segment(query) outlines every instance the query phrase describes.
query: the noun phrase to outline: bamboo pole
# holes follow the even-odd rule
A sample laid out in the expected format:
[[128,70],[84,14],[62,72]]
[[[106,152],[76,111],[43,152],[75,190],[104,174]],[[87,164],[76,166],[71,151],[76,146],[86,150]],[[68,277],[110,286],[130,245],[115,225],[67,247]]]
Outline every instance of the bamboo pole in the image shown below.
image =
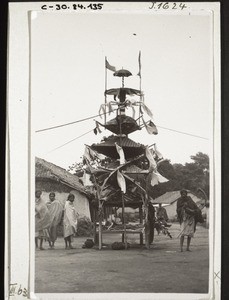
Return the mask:
[[124,237],[125,249],[127,249],[127,240],[126,229],[125,214],[125,208],[124,197],[123,192],[121,192],[122,200],[122,213],[123,221],[122,219],[124,230]]
[[100,199],[99,200],[99,250],[103,249],[102,248],[102,205]]
[[97,235],[96,228],[96,207],[93,208],[94,222],[94,242],[96,246],[98,243]]
[[107,97],[106,93],[107,87],[107,67],[106,66],[107,58],[105,55],[105,109],[104,122],[106,126],[106,115],[107,105],[106,107],[107,101]]
[[[141,69],[141,51],[139,51],[139,82],[140,98],[140,103],[142,100],[142,84]],[[140,125],[140,119],[141,109],[141,105],[139,105],[139,127]]]
[[[140,205],[139,208],[139,214],[140,224],[143,224],[143,216],[142,205]],[[140,245],[143,245],[143,233],[140,233]]]
[[149,173],[146,178],[146,185],[145,202],[145,245],[147,249],[150,249],[150,230],[149,215],[149,211],[148,207],[149,203],[149,187],[150,183],[151,173]]

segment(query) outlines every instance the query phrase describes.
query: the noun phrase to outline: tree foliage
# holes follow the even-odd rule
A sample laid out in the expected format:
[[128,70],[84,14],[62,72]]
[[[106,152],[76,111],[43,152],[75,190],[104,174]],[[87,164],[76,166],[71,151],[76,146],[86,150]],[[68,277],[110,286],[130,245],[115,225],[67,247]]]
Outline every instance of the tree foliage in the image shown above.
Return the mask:
[[152,197],[155,198],[169,191],[180,190],[184,188],[191,191],[196,192],[201,188],[206,194],[209,198],[209,159],[208,155],[201,152],[199,152],[195,155],[191,156],[192,162],[183,164],[173,164],[168,160],[162,161],[158,167],[158,171],[170,181],[160,184],[156,186],[152,187],[150,192]]

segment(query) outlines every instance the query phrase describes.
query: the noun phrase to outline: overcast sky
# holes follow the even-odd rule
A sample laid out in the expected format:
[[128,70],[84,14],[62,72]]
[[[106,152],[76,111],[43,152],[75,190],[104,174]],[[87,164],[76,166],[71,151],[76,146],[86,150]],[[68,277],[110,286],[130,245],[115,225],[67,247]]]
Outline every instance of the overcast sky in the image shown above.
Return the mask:
[[[200,15],[193,13],[189,15],[162,15],[135,13],[126,14],[108,13],[85,13],[80,14],[74,13],[39,13],[31,20],[31,92],[33,129],[37,130],[78,120],[98,114],[99,108],[104,101],[105,73],[104,61],[106,55],[110,64],[118,68],[124,68],[130,70],[134,76],[125,79],[125,86],[139,89],[138,64],[138,54],[141,49],[142,67],[142,89],[145,95],[145,102],[154,114],[153,122],[158,126],[158,136],[148,134],[145,129],[129,135],[129,138],[146,145],[156,142],[158,148],[165,158],[170,159],[172,163],[184,163],[190,161],[190,156],[200,151],[209,154],[211,145],[209,140],[199,138],[160,128],[164,127],[210,139],[212,122],[212,46],[211,19],[209,15]],[[92,132],[54,151],[54,149],[94,128],[96,123],[92,120],[34,134],[33,139],[34,154],[65,168],[80,160],[84,150],[84,144],[91,144],[99,141],[105,136],[112,134],[107,130],[96,136]],[[121,87],[121,79],[113,76],[112,72],[108,70],[108,88]],[[114,100],[111,95],[107,100]],[[114,113],[109,118],[115,117]],[[144,118],[149,121],[149,116]],[[97,117],[100,122],[104,121]]]

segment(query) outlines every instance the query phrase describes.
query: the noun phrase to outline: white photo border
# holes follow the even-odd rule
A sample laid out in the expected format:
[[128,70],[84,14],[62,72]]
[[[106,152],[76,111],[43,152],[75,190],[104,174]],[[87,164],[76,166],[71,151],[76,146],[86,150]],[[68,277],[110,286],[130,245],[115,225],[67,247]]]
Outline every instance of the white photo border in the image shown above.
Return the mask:
[[[34,232],[34,218],[30,218],[34,211],[34,201],[30,201],[33,197],[35,188],[33,179],[35,174],[32,144],[31,112],[30,91],[30,25],[30,19],[32,14],[37,11],[41,11],[43,5],[55,5],[55,2],[17,2],[9,4],[8,39],[8,65],[7,88],[7,111],[6,176],[6,213],[5,268],[5,299],[21,299],[25,298],[34,299],[86,299],[107,299],[107,294],[34,294],[34,269],[35,265]],[[212,15],[213,35],[213,63],[214,67],[212,112],[214,121],[212,125],[212,156],[210,168],[211,172],[211,198],[214,204],[210,206],[210,242],[213,246],[210,250],[209,294],[151,294],[153,299],[203,299],[220,299],[221,287],[221,180],[221,114],[220,91],[220,2],[197,2],[193,3],[187,2],[189,11],[207,11]],[[137,10],[148,11],[151,2],[104,2],[104,11],[120,10]],[[145,294],[127,293],[109,293],[109,298],[130,299],[146,299]],[[11,297],[14,287],[17,287],[17,293]],[[154,14],[162,13],[161,11],[153,11]],[[59,11],[60,15],[67,12]],[[172,13],[168,10],[164,13]],[[70,3],[70,1],[62,4]]]

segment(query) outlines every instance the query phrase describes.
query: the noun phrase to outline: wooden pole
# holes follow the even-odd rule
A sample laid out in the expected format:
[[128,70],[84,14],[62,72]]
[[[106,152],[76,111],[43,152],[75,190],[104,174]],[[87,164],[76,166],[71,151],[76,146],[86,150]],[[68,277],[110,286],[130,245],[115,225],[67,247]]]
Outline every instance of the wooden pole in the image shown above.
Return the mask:
[[125,214],[125,208],[124,197],[123,192],[121,192],[122,198],[122,214],[123,218],[122,222],[123,220],[124,233],[124,237],[125,249],[127,249],[127,240],[126,229]]
[[[139,208],[139,214],[140,224],[143,224],[143,216],[142,205],[140,205]],[[140,245],[143,245],[143,233],[140,233]]]
[[[140,98],[140,103],[142,100],[142,85],[141,70],[141,51],[139,51],[139,82]],[[139,127],[140,125],[140,113],[141,115],[140,111],[141,105],[139,105]]]
[[94,222],[94,242],[96,246],[98,243],[97,233],[96,228],[96,207],[93,208]]
[[102,205],[100,199],[99,200],[99,248],[101,251],[102,247]]
[[106,93],[107,87],[107,67],[106,66],[107,58],[105,55],[105,109],[104,122],[106,126],[106,116],[107,106],[106,108],[107,101],[107,97]]
[[150,230],[149,215],[149,211],[148,207],[149,201],[149,191],[151,175],[151,172],[147,175],[146,180],[146,186],[145,203],[145,245],[147,249],[150,249]]

